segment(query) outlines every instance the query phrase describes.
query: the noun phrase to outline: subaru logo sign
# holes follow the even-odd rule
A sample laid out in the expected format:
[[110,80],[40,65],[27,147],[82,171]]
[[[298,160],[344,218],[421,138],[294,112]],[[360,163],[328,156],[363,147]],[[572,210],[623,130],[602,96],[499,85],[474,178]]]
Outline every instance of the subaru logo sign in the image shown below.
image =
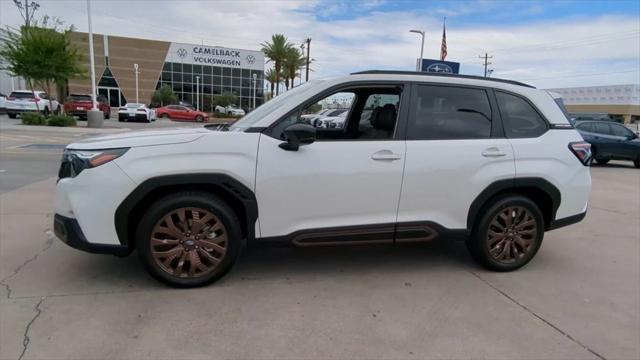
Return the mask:
[[434,63],[436,64],[432,64],[427,67],[427,72],[446,73],[453,73],[453,69],[449,66],[445,64],[439,63]]
[[443,61],[434,59],[422,59],[421,64],[421,70],[424,72],[442,73],[449,74],[459,74],[460,63],[447,61]]
[[185,58],[187,55],[187,50],[183,48],[181,48],[177,50],[177,55],[181,58]]
[[255,56],[251,55],[247,55],[246,59],[248,63],[248,64],[252,65],[253,63],[254,65],[255,59],[256,61]]

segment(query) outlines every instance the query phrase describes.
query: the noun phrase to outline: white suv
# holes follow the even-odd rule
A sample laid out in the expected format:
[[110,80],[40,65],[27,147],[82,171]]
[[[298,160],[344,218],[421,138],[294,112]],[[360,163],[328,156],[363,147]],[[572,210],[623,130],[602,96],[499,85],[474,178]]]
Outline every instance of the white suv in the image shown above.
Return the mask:
[[48,94],[42,91],[20,90],[13,91],[6,99],[5,104],[7,113],[10,118],[15,118],[20,114],[26,112],[41,112],[47,115],[51,113],[58,114],[61,112],[61,107],[58,101],[49,97]]
[[[152,276],[173,286],[188,287],[208,284],[229,271],[244,245],[287,244],[302,246],[429,241],[437,237],[463,237],[473,257],[488,269],[509,272],[531,261],[542,243],[544,232],[580,221],[585,216],[591,183],[589,169],[590,149],[548,92],[512,81],[452,75],[370,71],[334,79],[311,81],[274,98],[229,127],[210,127],[127,133],[96,138],[69,145],[64,152],[56,195],[55,234],[68,245],[88,252],[127,255],[135,249]],[[307,109],[335,94],[352,102],[343,128],[317,129],[300,119]]]

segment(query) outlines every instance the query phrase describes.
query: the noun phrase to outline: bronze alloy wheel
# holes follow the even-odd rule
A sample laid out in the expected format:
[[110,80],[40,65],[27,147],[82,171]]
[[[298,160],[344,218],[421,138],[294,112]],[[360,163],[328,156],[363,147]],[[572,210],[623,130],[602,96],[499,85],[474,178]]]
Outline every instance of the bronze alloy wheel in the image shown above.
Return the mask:
[[228,233],[222,221],[210,211],[200,208],[186,207],[173,210],[161,218],[156,224],[151,232],[150,247],[152,257],[156,264],[164,271],[174,276],[182,278],[195,278],[209,274],[222,262],[227,252],[228,242]]
[[487,244],[490,256],[497,262],[506,263],[513,263],[525,257],[528,253],[534,249],[538,230],[537,222],[533,214],[523,206],[510,206],[498,212],[491,221],[487,233]]

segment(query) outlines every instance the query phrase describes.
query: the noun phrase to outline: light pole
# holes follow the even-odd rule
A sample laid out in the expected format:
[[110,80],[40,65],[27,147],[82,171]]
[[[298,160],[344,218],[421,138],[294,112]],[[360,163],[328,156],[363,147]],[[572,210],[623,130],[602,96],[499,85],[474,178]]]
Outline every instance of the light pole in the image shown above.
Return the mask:
[[93,34],[92,28],[90,0],[87,0],[88,31],[89,41],[90,72],[91,82],[91,89],[92,109],[88,112],[87,117],[87,123],[88,127],[103,127],[103,116],[102,112],[98,110],[97,106],[96,95],[95,68],[94,57]]
[[253,83],[252,100],[252,108],[255,109],[256,105],[255,105],[256,87],[256,82],[257,74],[255,73],[254,72],[252,76],[253,78]]
[[424,44],[425,36],[425,32],[421,30],[416,30],[414,29],[409,31],[412,33],[417,33],[421,35],[422,39],[421,47],[420,56],[418,63],[416,66],[416,71],[421,71],[422,62],[423,56]]
[[138,87],[139,89],[138,83],[139,65],[136,63],[134,63],[135,82],[136,94],[136,103],[139,103],[139,94]]
[[199,102],[200,98],[199,93],[199,80],[200,76],[196,76],[196,110],[200,111],[199,110]]

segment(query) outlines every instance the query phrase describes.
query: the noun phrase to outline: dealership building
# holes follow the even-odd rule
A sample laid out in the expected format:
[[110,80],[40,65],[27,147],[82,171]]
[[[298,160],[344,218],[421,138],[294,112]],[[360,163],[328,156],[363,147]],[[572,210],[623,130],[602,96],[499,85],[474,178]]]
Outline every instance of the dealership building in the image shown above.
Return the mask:
[[606,114],[613,119],[626,124],[640,122],[640,84],[629,84],[627,85],[619,85],[597,86],[563,88],[549,89],[550,91],[559,93],[562,97],[567,109],[571,113],[595,113]]
[[[201,109],[208,110],[212,108],[214,96],[229,92],[237,96],[239,106],[247,110],[264,102],[264,54],[259,51],[208,46],[105,35],[93,34],[94,54],[97,92],[106,98],[112,107],[122,106],[128,102],[136,102],[136,70],[138,79],[137,94],[139,102],[149,104],[155,90],[165,85],[170,86],[181,101],[195,105],[199,103]],[[89,39],[87,33],[73,32],[70,40],[86,60],[87,74],[89,66]],[[86,79],[73,79],[68,82],[68,92],[89,94],[91,90],[90,77]]]

